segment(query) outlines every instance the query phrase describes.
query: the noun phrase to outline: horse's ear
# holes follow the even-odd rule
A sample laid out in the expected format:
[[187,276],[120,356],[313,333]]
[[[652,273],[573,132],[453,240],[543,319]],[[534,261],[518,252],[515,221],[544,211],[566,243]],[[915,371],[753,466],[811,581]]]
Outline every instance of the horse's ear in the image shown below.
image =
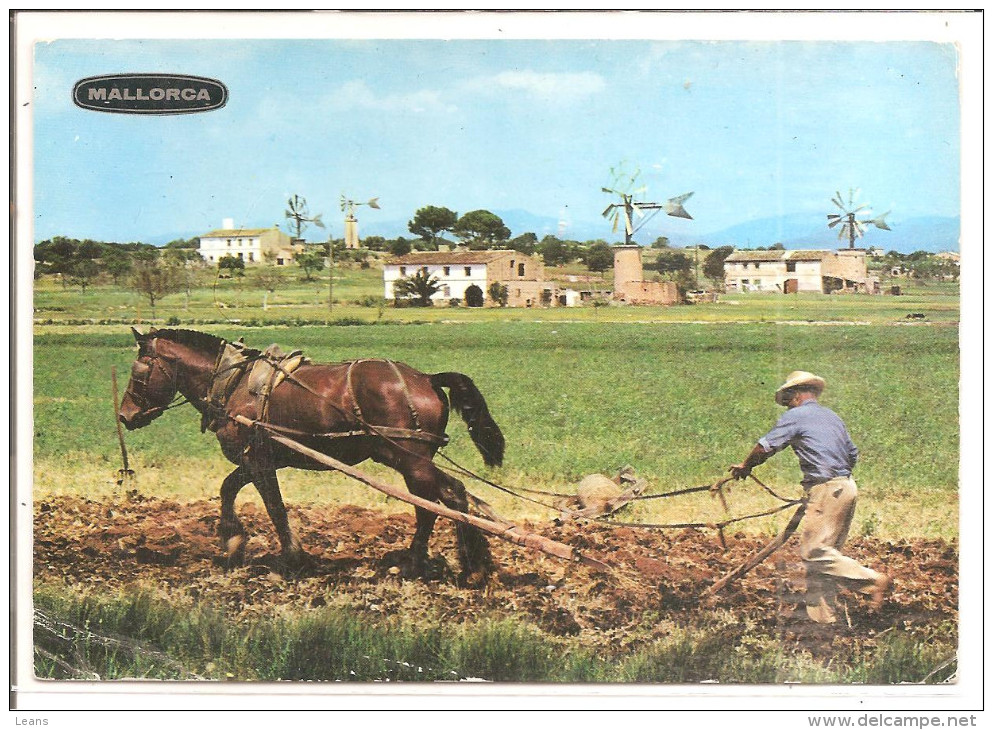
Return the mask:
[[153,325],[150,329],[148,334],[151,335],[152,335],[158,332],[158,329],[155,327]]
[[136,341],[140,341],[145,335],[142,334],[137,328],[132,326],[131,330],[136,340]]
[[238,343],[243,344],[244,344],[244,338],[242,335],[237,341]]

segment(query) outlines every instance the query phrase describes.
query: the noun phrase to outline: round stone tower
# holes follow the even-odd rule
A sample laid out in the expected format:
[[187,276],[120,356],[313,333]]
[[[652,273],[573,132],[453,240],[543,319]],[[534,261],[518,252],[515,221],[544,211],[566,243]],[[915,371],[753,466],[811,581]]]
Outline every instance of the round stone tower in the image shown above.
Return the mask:
[[614,254],[614,299],[627,299],[631,291],[630,283],[640,283],[643,279],[643,270],[641,252],[641,247],[636,245],[613,246]]

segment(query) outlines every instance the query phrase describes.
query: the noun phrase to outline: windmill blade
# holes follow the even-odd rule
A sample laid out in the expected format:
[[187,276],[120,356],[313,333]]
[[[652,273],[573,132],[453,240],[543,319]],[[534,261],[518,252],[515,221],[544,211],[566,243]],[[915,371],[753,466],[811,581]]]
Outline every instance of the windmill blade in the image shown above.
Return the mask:
[[637,205],[633,203],[631,203],[631,210],[635,213],[636,213],[639,218],[643,218],[645,214],[641,211]]
[[829,215],[827,216],[829,221],[828,226],[829,228],[833,228],[846,219],[841,216],[837,215]]
[[372,208],[376,209],[380,209],[380,207],[378,203],[378,196],[377,198],[373,198],[368,201],[367,205]]
[[876,228],[889,231],[892,230],[886,222],[885,217],[889,215],[890,211],[887,212],[865,223],[869,224],[874,225]]
[[601,191],[605,193],[614,194],[620,194],[615,191],[615,190],[604,187],[601,187]]
[[633,235],[633,228],[631,220],[626,208],[624,212],[625,226],[625,230],[628,236]]
[[831,199],[832,203],[836,205],[840,210],[845,210],[845,207],[843,203],[843,199],[840,191],[836,191],[836,195]]
[[632,196],[636,195],[640,195],[647,191],[647,186],[642,186],[636,190],[631,191],[630,194]]
[[603,217],[607,217],[610,212],[616,207],[616,204],[611,203],[613,204],[608,205],[606,209],[603,211],[602,215]]
[[318,214],[318,215],[314,217],[311,221],[314,225],[321,228],[326,228],[321,219],[322,214]]
[[612,233],[616,233],[618,229],[619,223],[619,215],[616,211],[612,218]]
[[682,204],[684,202],[693,195],[693,191],[685,194],[672,198],[662,205],[662,208],[666,214],[672,217],[677,217],[687,219],[692,219],[692,217],[685,209]]

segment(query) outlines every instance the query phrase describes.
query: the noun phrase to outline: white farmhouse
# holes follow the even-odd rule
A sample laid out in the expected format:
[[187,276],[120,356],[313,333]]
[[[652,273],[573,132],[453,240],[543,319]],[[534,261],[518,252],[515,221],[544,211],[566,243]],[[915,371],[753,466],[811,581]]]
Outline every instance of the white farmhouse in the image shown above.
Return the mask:
[[226,256],[231,256],[243,260],[246,264],[255,263],[270,263],[277,266],[289,265],[302,247],[293,243],[293,239],[275,226],[265,229],[234,228],[232,220],[226,218],[223,228],[214,230],[200,236],[199,252],[202,258],[211,263],[216,263]]
[[552,286],[544,281],[544,268],[540,259],[512,250],[489,250],[485,251],[417,252],[390,259],[384,264],[384,298],[395,299],[394,285],[397,280],[412,276],[421,270],[436,279],[441,288],[431,299],[438,301],[457,299],[469,304],[474,301],[482,303],[490,300],[489,289],[494,282],[507,287],[508,306],[535,306],[552,304],[555,293]]
[[878,281],[868,276],[865,251],[857,249],[841,249],[837,250],[785,250],[735,251],[726,258],[724,264],[726,291],[752,291],[785,293],[808,292],[856,291],[874,293],[878,288]]

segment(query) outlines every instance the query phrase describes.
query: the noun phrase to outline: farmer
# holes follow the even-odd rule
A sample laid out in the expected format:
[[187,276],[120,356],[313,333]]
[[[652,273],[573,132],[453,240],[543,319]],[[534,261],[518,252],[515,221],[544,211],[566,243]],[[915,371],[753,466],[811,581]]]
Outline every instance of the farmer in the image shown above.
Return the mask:
[[818,398],[826,386],[825,379],[804,371],[794,371],[776,392],[775,401],[788,409],[769,432],[760,439],[742,463],[731,466],[729,470],[735,479],[744,479],[756,467],[789,445],[798,457],[803,476],[802,485],[806,492],[807,504],[799,551],[806,570],[807,589],[805,599],[807,615],[818,623],[832,623],[836,621],[835,606],[836,583],[840,578],[853,588],[871,595],[871,610],[879,610],[893,582],[888,576],[863,566],[840,552],[854,516],[857,488],[852,476],[858,453],[842,420],[834,412],[818,403]]

